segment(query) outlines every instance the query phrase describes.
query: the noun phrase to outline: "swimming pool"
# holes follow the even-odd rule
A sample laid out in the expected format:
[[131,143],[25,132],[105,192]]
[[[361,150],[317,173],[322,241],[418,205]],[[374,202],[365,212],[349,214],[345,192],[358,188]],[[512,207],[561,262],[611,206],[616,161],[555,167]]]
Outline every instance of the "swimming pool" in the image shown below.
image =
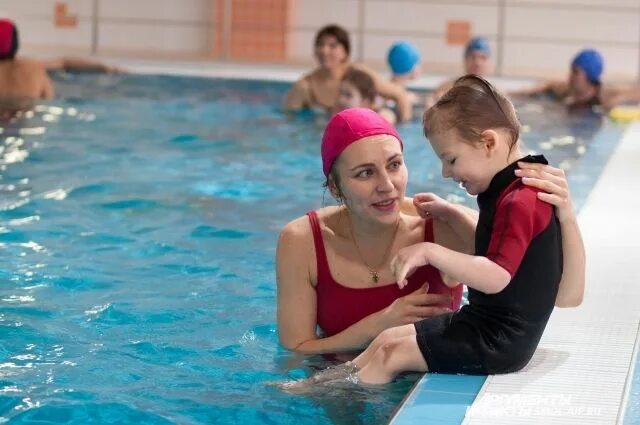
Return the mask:
[[[23,423],[46,419],[51,422],[222,423],[292,423],[301,424],[385,422],[419,375],[407,375],[383,389],[335,388],[333,392],[306,397],[290,396],[264,384],[268,381],[300,376],[332,363],[326,358],[301,359],[278,347],[275,320],[274,252],[278,230],[289,220],[332,201],[323,191],[318,141],[325,121],[307,114],[285,117],[278,108],[286,84],[154,76],[104,76],[59,74],[56,78],[60,99],[38,108],[34,116],[4,127],[0,188],[0,301],[0,421]],[[575,168],[572,179],[577,186],[591,187],[593,170],[579,165],[587,153],[598,151],[589,144],[601,121],[593,114],[569,115],[543,100],[520,105],[520,116],[529,129],[524,136],[527,146],[545,153],[552,162]],[[401,127],[410,174],[409,192],[432,190],[469,205],[475,202],[452,183],[441,180],[439,164],[421,136],[419,121]]]

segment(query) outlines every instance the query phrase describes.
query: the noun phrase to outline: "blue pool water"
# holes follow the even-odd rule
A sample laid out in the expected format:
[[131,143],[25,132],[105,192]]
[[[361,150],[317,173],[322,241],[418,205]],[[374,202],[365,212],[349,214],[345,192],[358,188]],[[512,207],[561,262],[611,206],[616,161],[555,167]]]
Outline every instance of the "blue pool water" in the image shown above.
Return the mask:
[[[290,396],[264,384],[268,381],[300,377],[331,364],[331,359],[315,357],[304,359],[290,354],[278,346],[275,319],[274,252],[279,229],[289,220],[331,201],[323,192],[318,146],[324,120],[307,114],[285,117],[278,108],[286,85],[255,82],[148,76],[61,75],[55,77],[60,98],[37,109],[33,116],[3,126],[0,167],[0,422],[25,423],[272,423],[277,424],[384,423],[419,375],[407,375],[380,389],[341,388],[308,397]],[[579,185],[592,183],[591,172],[578,166],[601,122],[594,115],[567,116],[564,111],[542,100],[521,105],[521,119],[532,130],[523,135],[528,146],[577,171],[572,177]],[[410,175],[409,193],[428,190],[471,205],[475,202],[450,182],[442,181],[438,162],[422,137],[419,121],[401,127]]]

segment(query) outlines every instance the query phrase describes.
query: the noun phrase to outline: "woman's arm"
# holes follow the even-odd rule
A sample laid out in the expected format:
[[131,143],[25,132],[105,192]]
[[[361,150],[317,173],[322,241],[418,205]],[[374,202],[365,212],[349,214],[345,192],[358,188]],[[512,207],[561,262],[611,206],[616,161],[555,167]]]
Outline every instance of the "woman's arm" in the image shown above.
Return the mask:
[[399,122],[405,122],[411,120],[413,111],[411,99],[408,92],[401,86],[383,78],[376,76],[374,79],[378,94],[384,98],[390,99],[396,102]]
[[616,106],[626,103],[635,103],[640,102],[640,85],[636,84],[628,84],[624,85],[612,85],[603,87],[601,91],[601,98],[602,104],[606,109],[610,109]]
[[453,87],[455,80],[446,80],[438,85],[433,91],[426,96],[425,101],[425,109],[429,109],[431,107],[449,90]]
[[102,72],[109,73],[120,73],[124,71],[119,67],[102,63],[102,62],[91,59],[72,57],[65,57],[61,58],[41,60],[41,62],[47,70],[58,70],[62,69],[68,71]]
[[283,230],[280,236],[277,249],[276,268],[278,292],[277,299],[277,317],[280,341],[284,347],[290,350],[306,354],[329,353],[355,351],[366,347],[382,330],[391,327],[414,322],[423,318],[443,313],[448,310],[435,305],[450,302],[446,295],[429,294],[422,288],[409,295],[396,299],[390,306],[361,320],[339,333],[330,337],[322,337],[317,334],[317,303],[316,290],[312,283],[310,263],[315,262],[313,240],[307,216],[290,222]]
[[424,218],[431,216],[443,222],[447,223],[465,245],[462,250],[454,249],[454,250],[467,253],[473,253],[475,250],[475,232],[478,219],[478,215],[476,211],[461,205],[457,205],[447,201],[432,193],[419,193],[414,196],[413,203],[419,214]]
[[523,183],[544,190],[538,194],[539,199],[556,206],[556,214],[561,225],[563,252],[563,272],[556,301],[556,307],[575,307],[581,304],[584,296],[585,282],[586,254],[576,215],[573,207],[564,170],[543,164],[519,163],[520,170],[516,170],[516,175],[523,177]]
[[395,101],[398,114],[398,121],[403,122],[408,121],[412,118],[413,108],[409,93],[405,88],[381,76],[373,70],[360,64],[356,65],[352,65],[353,68],[360,70],[366,73],[373,79],[376,90],[381,97]]
[[552,81],[548,80],[546,81],[542,81],[528,88],[509,92],[509,96],[531,96],[541,94],[548,92],[552,93],[555,97],[559,98],[563,98],[567,95],[568,91],[568,84],[564,81]]
[[307,107],[311,106],[310,86],[306,77],[297,81],[288,92],[283,106],[286,111],[297,111]]

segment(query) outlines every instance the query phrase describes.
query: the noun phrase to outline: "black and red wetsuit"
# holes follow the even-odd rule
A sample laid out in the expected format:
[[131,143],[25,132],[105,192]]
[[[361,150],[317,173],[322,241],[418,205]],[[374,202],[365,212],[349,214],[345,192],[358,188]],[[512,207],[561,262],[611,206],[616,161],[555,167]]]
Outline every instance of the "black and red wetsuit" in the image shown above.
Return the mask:
[[[560,227],[552,205],[537,199],[537,189],[526,186],[514,174],[517,164],[513,163],[494,176],[487,191],[477,196],[480,213],[475,238],[475,255],[485,256],[508,271],[512,278],[504,290],[496,294],[488,294],[469,288],[469,304],[462,307],[459,312],[427,319],[416,323],[417,342],[431,372],[475,374],[493,374],[514,372],[524,367],[530,360],[538,344],[554,306],[562,271],[562,248]],[[547,163],[543,156],[527,156],[520,161]]]

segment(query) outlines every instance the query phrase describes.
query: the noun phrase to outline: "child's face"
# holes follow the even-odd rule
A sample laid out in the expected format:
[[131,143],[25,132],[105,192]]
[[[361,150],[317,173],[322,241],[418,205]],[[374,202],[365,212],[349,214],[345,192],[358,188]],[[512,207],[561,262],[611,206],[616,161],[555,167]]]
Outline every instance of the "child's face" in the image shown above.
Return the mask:
[[338,105],[338,109],[341,110],[357,107],[370,107],[369,103],[364,101],[360,93],[356,87],[350,83],[346,81],[341,81],[339,91]]
[[462,140],[455,128],[431,135],[429,139],[432,147],[442,163],[442,175],[446,178],[451,178],[455,181],[471,195],[477,195],[487,190],[494,175],[504,167],[497,168],[492,150],[483,142],[472,144]]

